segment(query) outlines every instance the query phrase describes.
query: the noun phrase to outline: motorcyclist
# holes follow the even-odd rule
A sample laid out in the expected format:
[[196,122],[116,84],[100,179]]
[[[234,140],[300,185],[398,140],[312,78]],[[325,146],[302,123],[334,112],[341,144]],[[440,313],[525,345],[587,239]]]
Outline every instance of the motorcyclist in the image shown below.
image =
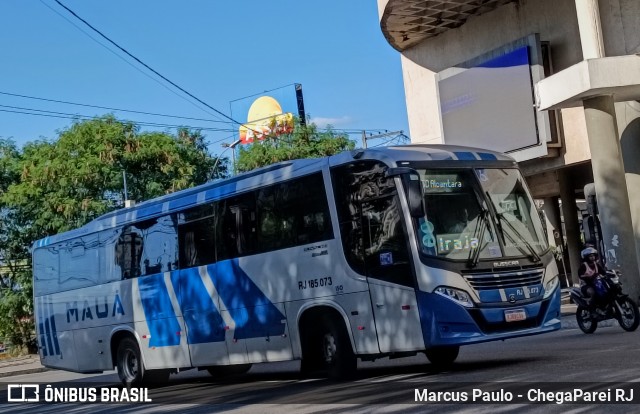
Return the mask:
[[588,247],[581,251],[581,256],[583,261],[578,271],[578,275],[582,283],[581,290],[590,308],[595,308],[596,292],[595,284],[598,276],[604,277],[606,273],[606,269],[604,267],[598,260],[598,253],[596,249],[592,247]]

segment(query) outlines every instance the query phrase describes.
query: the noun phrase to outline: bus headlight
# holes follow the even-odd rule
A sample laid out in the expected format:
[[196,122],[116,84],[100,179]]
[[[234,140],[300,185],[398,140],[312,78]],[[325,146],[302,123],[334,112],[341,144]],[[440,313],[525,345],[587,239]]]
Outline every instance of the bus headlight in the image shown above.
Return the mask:
[[458,303],[463,306],[468,307],[473,307],[473,304],[467,292],[457,289],[449,287],[439,287],[434,290],[434,293],[441,295],[450,299]]
[[554,276],[551,280],[547,282],[544,288],[544,292],[543,299],[547,299],[554,291],[558,285],[560,279],[556,276]]

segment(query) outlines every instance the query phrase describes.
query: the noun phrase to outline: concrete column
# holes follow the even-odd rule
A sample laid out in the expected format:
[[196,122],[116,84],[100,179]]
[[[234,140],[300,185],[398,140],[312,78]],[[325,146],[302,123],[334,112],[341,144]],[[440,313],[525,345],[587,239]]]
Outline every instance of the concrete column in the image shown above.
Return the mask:
[[577,272],[581,262],[580,252],[582,247],[582,243],[580,238],[580,234],[575,193],[574,185],[568,179],[565,171],[560,170],[558,173],[558,178],[560,190],[560,197],[562,204],[562,215],[564,219],[564,225],[571,275],[571,280],[573,284],[579,283]]
[[592,157],[592,165],[600,219],[608,268],[621,270],[625,290],[634,300],[640,298],[640,273],[637,260],[634,235],[624,169],[621,152],[613,98],[609,96],[601,96],[588,99],[583,102],[585,113],[587,131]]
[[547,231],[548,233],[548,241],[550,245],[557,246],[562,246],[563,238],[562,239],[561,219],[559,206],[557,197],[549,197],[544,199],[543,210],[545,214]]
[[601,23],[598,5],[598,0],[575,0],[577,17],[584,60],[605,57]]
[[561,282],[563,287],[569,286],[572,283],[569,279],[570,269],[569,264],[565,262],[566,252],[565,253],[564,241],[561,218],[560,209],[558,201],[558,197],[549,197],[544,199],[543,210],[545,214],[549,245],[555,246],[562,252],[563,256],[558,263],[559,273],[565,277],[561,277]]

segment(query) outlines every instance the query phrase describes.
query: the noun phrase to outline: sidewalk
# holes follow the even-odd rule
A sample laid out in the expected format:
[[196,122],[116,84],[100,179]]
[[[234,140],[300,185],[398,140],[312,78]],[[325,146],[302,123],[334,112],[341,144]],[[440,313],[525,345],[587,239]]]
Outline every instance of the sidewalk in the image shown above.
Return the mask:
[[37,373],[46,371],[49,369],[44,367],[40,364],[40,359],[38,355],[30,355],[21,357],[9,358],[0,360],[0,378],[17,375]]

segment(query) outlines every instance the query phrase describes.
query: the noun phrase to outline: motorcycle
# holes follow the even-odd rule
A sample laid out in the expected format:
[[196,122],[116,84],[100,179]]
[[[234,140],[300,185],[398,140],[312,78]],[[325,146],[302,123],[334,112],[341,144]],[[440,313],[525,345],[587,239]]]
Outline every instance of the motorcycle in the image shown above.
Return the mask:
[[593,306],[589,306],[586,299],[582,293],[581,289],[577,287],[571,288],[570,295],[573,302],[577,304],[576,319],[579,327],[584,333],[589,334],[593,333],[597,328],[598,322],[616,318],[621,328],[627,331],[632,331],[636,330],[640,323],[640,312],[636,303],[622,292],[622,285],[619,279],[619,272],[608,270],[604,276],[597,276],[600,280],[596,282],[604,284],[604,292],[596,295]]

